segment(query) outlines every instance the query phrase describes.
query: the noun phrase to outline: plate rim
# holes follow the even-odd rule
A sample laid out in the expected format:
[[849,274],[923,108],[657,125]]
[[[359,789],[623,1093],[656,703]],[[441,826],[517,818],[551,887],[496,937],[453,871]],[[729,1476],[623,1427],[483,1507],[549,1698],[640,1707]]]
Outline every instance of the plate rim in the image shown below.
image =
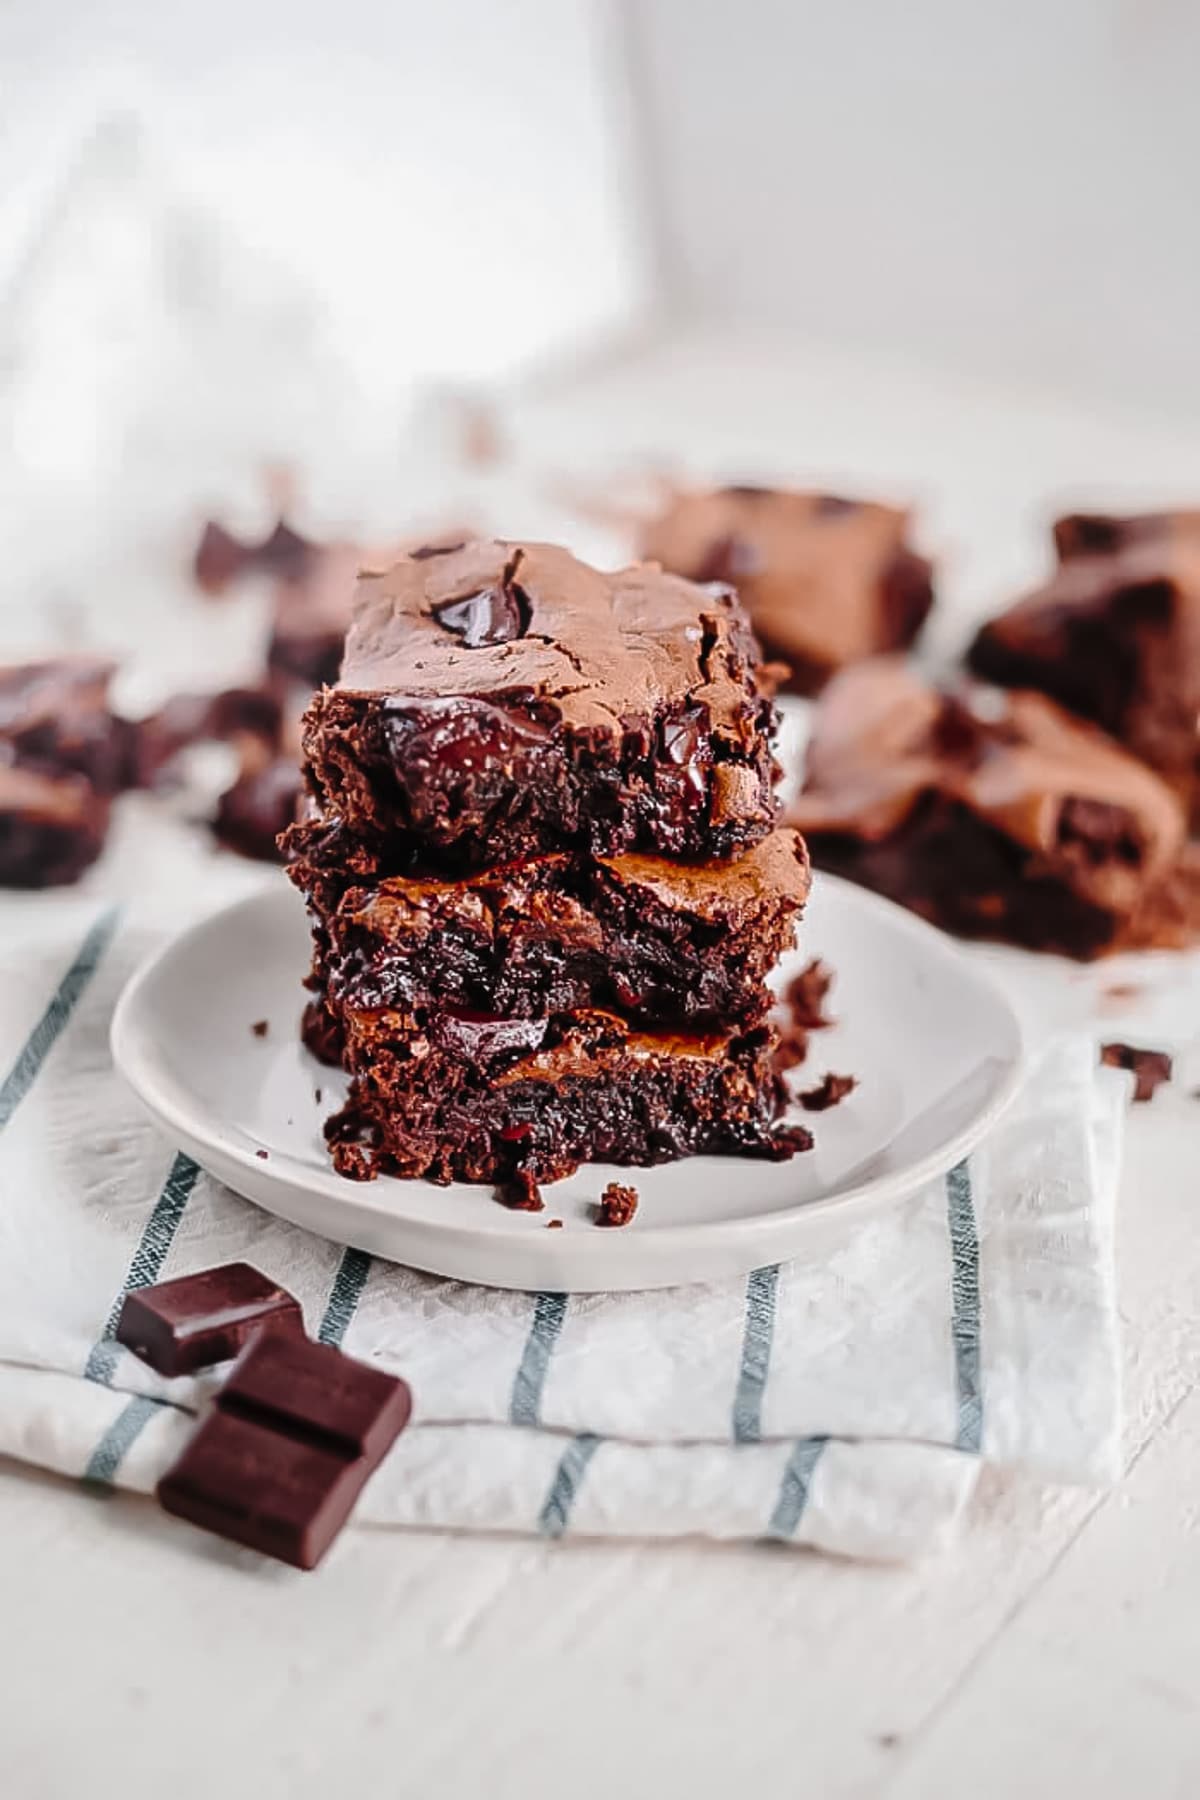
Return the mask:
[[[890,900],[841,877],[814,870],[822,888],[853,892],[855,901],[896,930],[935,949],[989,995],[1006,1027],[1010,1043],[995,1056],[1004,1068],[996,1089],[973,1117],[937,1147],[906,1166],[819,1197],[733,1219],[638,1224],[636,1240],[648,1253],[718,1251],[767,1235],[785,1234],[803,1224],[829,1223],[833,1217],[852,1223],[861,1213],[903,1198],[953,1167],[986,1136],[1011,1105],[1030,1069],[1030,1051],[1023,1019],[996,974],[982,962],[973,962],[951,936]],[[180,1085],[156,1064],[150,1050],[151,1035],[139,1021],[139,1003],[163,965],[214,927],[235,925],[239,914],[274,908],[294,897],[290,888],[272,882],[202,915],[148,953],[128,978],[118,998],[110,1023],[109,1045],[114,1065],[145,1110],[206,1167],[209,1154],[244,1170],[256,1186],[300,1188],[316,1202],[336,1202],[340,1196],[313,1182],[312,1167],[287,1151],[272,1151],[269,1163],[224,1130],[221,1121],[197,1103],[191,1109],[177,1096]],[[513,1216],[498,1206],[496,1221],[457,1223],[450,1208],[445,1219],[412,1219],[376,1198],[404,1185],[400,1177],[380,1177],[372,1184],[352,1182],[330,1169],[328,1175],[346,1184],[345,1202],[450,1243],[463,1239],[509,1246],[514,1242]],[[247,1200],[280,1217],[291,1217],[253,1194],[238,1189]],[[332,1220],[329,1237],[351,1242]],[[479,1184],[450,1183],[447,1192]],[[623,1234],[599,1234],[606,1239],[626,1238]],[[234,1187],[225,1172],[217,1177]]]

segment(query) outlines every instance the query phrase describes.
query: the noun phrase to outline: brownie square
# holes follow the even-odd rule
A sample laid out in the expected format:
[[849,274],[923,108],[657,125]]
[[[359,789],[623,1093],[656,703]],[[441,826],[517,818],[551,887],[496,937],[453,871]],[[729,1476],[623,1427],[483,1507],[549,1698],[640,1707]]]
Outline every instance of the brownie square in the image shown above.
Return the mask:
[[767,655],[790,666],[789,688],[808,695],[817,692],[837,669],[865,657],[909,646],[917,636],[933,602],[932,565],[910,547],[908,513],[892,507],[819,493],[746,486],[679,493],[642,535],[642,554],[695,581],[725,581],[735,586]]
[[304,717],[303,740],[308,781],[321,812],[334,816],[393,873],[423,867],[460,871],[562,849],[609,855],[633,849],[696,859],[731,855],[764,837],[774,822],[772,738],[777,721],[755,638],[733,593],[722,586],[701,587],[641,565],[605,575],[552,545],[492,541],[419,548],[385,571],[363,574],[339,683],[318,693]]
[[1040,694],[965,687],[960,693],[937,692],[897,659],[884,659],[841,674],[817,708],[803,792],[792,811],[816,864],[875,888],[950,930],[1086,959],[1128,944],[1182,944],[1200,928],[1200,899],[1186,865],[1184,816],[1176,798],[1156,775],[1093,727],[1068,715]]
[[18,764],[50,776],[79,775],[100,795],[113,795],[134,780],[135,732],[130,722],[113,714],[107,697],[115,665],[100,658],[68,657],[0,668],[0,761]]
[[447,1181],[505,1182],[519,1173],[538,1181],[558,1180],[586,1161],[648,1166],[699,1152],[785,1157],[808,1145],[807,1133],[775,1130],[786,1097],[774,1065],[775,1033],[765,1026],[746,1033],[646,1033],[602,1011],[582,1011],[541,1019],[501,1019],[441,1012],[381,1012],[342,1006],[339,1010],[352,1082],[348,1105],[325,1126],[336,1169],[361,1180],[382,1172]]
[[0,886],[29,889],[71,884],[95,861],[104,845],[110,814],[109,796],[97,792],[81,774],[67,774],[56,777],[33,769],[0,764]]
[[635,854],[596,859],[558,854],[503,866],[458,880],[393,876],[371,883],[346,879],[338,857],[339,831],[317,822],[296,827],[290,874],[309,900],[317,948],[316,977],[337,1002],[364,1009],[451,1007],[522,1019],[597,1005],[643,1021],[698,1027],[754,1024],[771,1005],[766,980],[777,959],[791,946],[810,880],[806,850],[796,833],[779,828],[735,861],[695,865]]
[[1039,689],[1108,732],[1168,780],[1196,821],[1200,816],[1200,514],[1150,514],[1121,519],[1098,515],[1071,515],[1054,526],[1061,563],[1050,581],[981,627],[967,657],[974,672],[997,683]]

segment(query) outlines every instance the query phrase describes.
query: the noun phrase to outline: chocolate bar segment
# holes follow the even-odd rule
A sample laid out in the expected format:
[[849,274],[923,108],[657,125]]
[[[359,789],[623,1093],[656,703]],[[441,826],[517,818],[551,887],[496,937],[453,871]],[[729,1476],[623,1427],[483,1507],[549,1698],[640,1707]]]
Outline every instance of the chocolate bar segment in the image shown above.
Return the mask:
[[166,1511],[257,1551],[305,1570],[316,1566],[347,1519],[362,1489],[407,1423],[411,1413],[411,1392],[405,1382],[347,1357],[337,1349],[298,1337],[267,1334],[257,1337],[243,1353],[210,1414],[158,1486],[156,1495]]
[[347,1458],[364,1457],[377,1463],[406,1424],[411,1411],[411,1393],[403,1381],[344,1355],[339,1349],[302,1338],[268,1335],[255,1342],[235,1366],[219,1397],[222,1410],[256,1418],[273,1429],[324,1442]]
[[257,1420],[218,1407],[199,1428],[175,1464],[158,1482],[157,1497],[165,1511],[229,1540],[303,1570],[315,1567],[343,1526],[375,1465],[364,1459],[349,1459],[324,1443],[286,1435]]
[[247,1263],[234,1263],[131,1291],[124,1300],[116,1332],[116,1339],[163,1376],[174,1377],[236,1357],[252,1337],[263,1331],[303,1335],[303,1318],[297,1299]]
[[429,555],[408,555],[389,570],[362,576],[339,683],[318,693],[305,715],[303,739],[308,779],[319,808],[370,849],[382,874],[434,869],[457,872],[563,849],[609,854],[634,849],[681,857],[729,856],[763,838],[774,823],[772,740],[776,719],[756,640],[730,589],[699,587],[643,565],[604,575],[554,546],[488,540]]
[[678,492],[662,514],[644,530],[642,554],[695,581],[724,581],[736,588],[766,655],[790,666],[786,685],[799,693],[815,694],[839,668],[863,658],[908,646],[917,636],[933,603],[932,566],[910,546],[908,513],[894,507],[822,493],[745,486]]

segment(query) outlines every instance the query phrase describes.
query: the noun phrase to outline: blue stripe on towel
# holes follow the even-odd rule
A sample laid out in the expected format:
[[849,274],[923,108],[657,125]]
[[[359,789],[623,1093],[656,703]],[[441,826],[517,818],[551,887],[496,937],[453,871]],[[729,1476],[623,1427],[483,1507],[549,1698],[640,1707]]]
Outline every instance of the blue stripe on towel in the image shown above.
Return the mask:
[[168,1403],[148,1396],[136,1396],[131,1398],[97,1444],[82,1477],[84,1483],[104,1487],[111,1486],[120,1465],[131,1446],[147,1424]]
[[28,1037],[0,1088],[0,1129],[4,1128],[30,1090],[50,1051],[65,1027],[76,1005],[96,971],[114,935],[120,911],[114,906],[105,911],[91,926],[42,1015]]
[[538,1518],[538,1530],[543,1535],[555,1538],[561,1537],[567,1530],[571,1512],[587,1469],[602,1439],[594,1433],[582,1433],[571,1439],[564,1450]]
[[807,1506],[814,1472],[829,1439],[821,1436],[798,1439],[783,1472],[775,1505],[767,1530],[767,1536],[772,1540],[787,1541],[793,1538]]
[[957,1395],[957,1448],[979,1453],[983,1435],[983,1404],[981,1383],[979,1246],[969,1164],[965,1159],[949,1171],[946,1178],[949,1228],[952,1258],[952,1329]]
[[339,1265],[317,1336],[320,1343],[337,1347],[341,1345],[358,1305],[371,1268],[372,1258],[361,1250],[346,1248]]
[[739,1377],[733,1403],[732,1427],[734,1440],[739,1443],[757,1442],[761,1439],[763,1401],[769,1369],[775,1321],[779,1266],[771,1265],[752,1271],[746,1281],[745,1316]]
[[564,1293],[543,1292],[536,1296],[533,1316],[513,1384],[509,1415],[511,1424],[537,1427],[540,1423],[542,1398],[550,1361],[564,1322],[569,1298]]

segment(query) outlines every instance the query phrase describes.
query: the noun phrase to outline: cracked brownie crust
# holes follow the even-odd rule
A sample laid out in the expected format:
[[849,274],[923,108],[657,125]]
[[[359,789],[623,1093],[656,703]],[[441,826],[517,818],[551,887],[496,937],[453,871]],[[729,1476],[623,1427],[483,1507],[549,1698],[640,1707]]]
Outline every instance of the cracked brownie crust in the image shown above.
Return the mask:
[[362,576],[339,684],[316,695],[305,717],[303,739],[309,783],[317,803],[394,870],[423,865],[459,871],[561,848],[608,855],[635,848],[673,857],[728,857],[766,836],[774,821],[772,748],[776,715],[754,635],[731,589],[698,586],[643,565],[604,575],[553,546],[484,541],[418,549],[388,570]]

